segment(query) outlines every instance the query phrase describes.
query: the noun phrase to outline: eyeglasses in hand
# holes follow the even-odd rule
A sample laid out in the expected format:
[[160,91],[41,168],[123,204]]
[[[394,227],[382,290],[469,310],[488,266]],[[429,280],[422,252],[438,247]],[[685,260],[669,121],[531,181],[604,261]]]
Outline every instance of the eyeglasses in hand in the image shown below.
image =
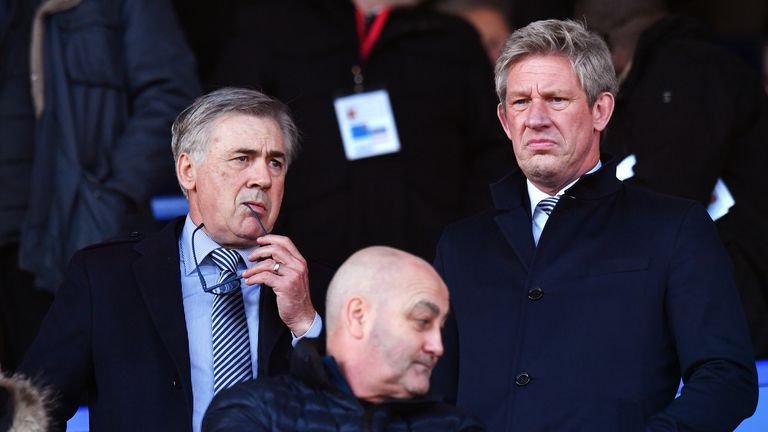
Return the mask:
[[[223,281],[211,286],[207,285],[203,276],[199,268],[199,262],[196,256],[195,243],[194,239],[197,232],[204,227],[204,223],[201,222],[193,231],[192,236],[192,250],[195,267],[197,273],[204,292],[216,295],[226,295],[236,290],[240,287],[239,280],[241,279],[241,275],[237,274],[229,277]],[[267,231],[261,221],[257,213],[251,209],[249,205],[244,204],[251,212],[256,219],[262,232],[262,235],[266,235]]]

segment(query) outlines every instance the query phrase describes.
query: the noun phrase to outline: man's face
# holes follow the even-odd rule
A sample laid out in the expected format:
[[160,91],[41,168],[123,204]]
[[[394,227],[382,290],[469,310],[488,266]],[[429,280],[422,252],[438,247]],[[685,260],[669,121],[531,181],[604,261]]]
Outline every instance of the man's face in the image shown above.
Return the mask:
[[206,157],[201,163],[195,163],[187,154],[182,154],[177,164],[177,173],[180,182],[188,191],[191,218],[196,224],[203,223],[205,232],[219,244],[226,247],[249,247],[255,245],[258,237],[264,234],[254,213],[256,213],[267,230],[271,231],[278,216],[283,195],[286,170],[285,157],[286,150],[281,130],[273,119],[234,113],[226,114],[215,120],[211,126]]
[[383,306],[379,307],[373,324],[368,342],[371,364],[372,381],[379,387],[376,393],[389,398],[404,399],[427,393],[432,370],[443,351],[441,332],[449,307],[448,292],[443,282],[435,275],[427,275],[417,279],[410,279],[410,285],[398,288]]
[[497,113],[505,132],[512,143],[518,164],[528,179],[543,191],[553,194],[592,168],[599,159],[599,134],[607,123],[613,108],[613,96],[606,92],[599,96],[593,107],[589,106],[587,96],[567,57],[552,55],[534,55],[521,59],[510,68],[507,80],[508,86],[504,105],[499,104]]

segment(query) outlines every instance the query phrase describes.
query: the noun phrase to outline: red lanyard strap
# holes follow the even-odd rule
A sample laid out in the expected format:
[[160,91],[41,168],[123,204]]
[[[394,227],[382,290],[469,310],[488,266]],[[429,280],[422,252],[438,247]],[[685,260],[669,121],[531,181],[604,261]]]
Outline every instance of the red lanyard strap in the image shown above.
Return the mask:
[[391,11],[391,7],[384,7],[375,18],[369,29],[366,29],[365,20],[363,14],[359,8],[356,8],[356,20],[358,36],[360,43],[360,53],[361,61],[365,61],[369,55],[375,43],[378,39]]

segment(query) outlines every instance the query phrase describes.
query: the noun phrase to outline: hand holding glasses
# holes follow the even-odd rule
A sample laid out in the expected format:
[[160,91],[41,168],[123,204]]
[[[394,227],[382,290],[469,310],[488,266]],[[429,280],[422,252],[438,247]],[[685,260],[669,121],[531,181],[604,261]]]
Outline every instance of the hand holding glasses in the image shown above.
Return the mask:
[[[201,222],[194,230],[192,234],[192,250],[195,267],[197,273],[204,292],[219,295],[226,295],[240,288],[240,282],[242,271],[238,271],[235,275],[229,277],[223,281],[211,286],[207,285],[203,276],[199,268],[199,262],[196,256],[195,243],[195,236],[198,231],[204,227],[204,223]],[[268,233],[259,216],[249,205],[243,204],[253,215],[256,219],[261,230],[261,236],[269,234]]]

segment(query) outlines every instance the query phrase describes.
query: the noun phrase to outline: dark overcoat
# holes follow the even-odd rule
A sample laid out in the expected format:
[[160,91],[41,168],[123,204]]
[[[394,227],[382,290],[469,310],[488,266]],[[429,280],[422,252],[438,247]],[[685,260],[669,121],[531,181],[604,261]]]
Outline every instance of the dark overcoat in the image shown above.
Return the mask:
[[[618,181],[611,162],[593,174],[584,176],[565,192],[549,218],[536,248],[531,231],[531,211],[524,176],[517,172],[491,187],[496,209],[448,227],[439,244],[436,265],[450,289],[454,320],[448,322],[445,333],[446,353],[434,375],[436,386],[469,412],[479,415],[491,431],[640,431],[647,425],[650,430],[731,430],[754,411],[757,398],[756,372],[749,337],[727,258],[714,227],[702,206],[692,201],[659,195]],[[680,397],[675,399],[681,376],[685,383]]]
[[[74,414],[79,404],[88,403],[91,429],[98,431],[192,431],[192,393],[188,339],[182,296],[178,240],[185,218],[178,218],[157,234],[92,246],[79,252],[74,256],[65,280],[35,342],[29,351],[20,369],[24,373],[38,379],[40,384],[49,385],[58,397],[52,417],[61,425]],[[259,377],[288,372],[292,338],[289,330],[279,318],[274,291],[262,288],[259,307],[258,367]],[[329,275],[311,268],[313,284],[313,304],[322,306]]]

